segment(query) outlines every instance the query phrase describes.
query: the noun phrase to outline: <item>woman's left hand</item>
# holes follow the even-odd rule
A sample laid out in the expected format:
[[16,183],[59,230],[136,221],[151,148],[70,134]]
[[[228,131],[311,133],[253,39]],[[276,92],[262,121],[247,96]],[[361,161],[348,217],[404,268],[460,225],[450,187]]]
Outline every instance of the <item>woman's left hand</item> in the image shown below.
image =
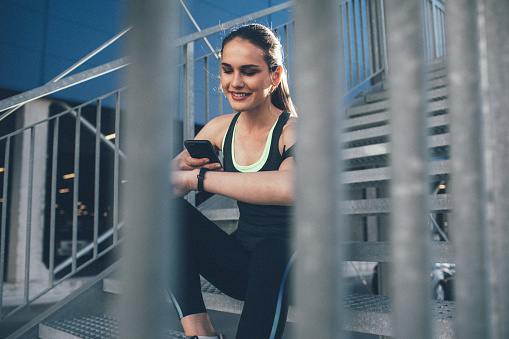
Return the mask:
[[171,171],[170,175],[170,179],[172,186],[173,194],[176,196],[183,196],[194,190],[197,190],[197,181],[198,181],[197,177],[199,173],[198,169],[194,170],[176,171]]

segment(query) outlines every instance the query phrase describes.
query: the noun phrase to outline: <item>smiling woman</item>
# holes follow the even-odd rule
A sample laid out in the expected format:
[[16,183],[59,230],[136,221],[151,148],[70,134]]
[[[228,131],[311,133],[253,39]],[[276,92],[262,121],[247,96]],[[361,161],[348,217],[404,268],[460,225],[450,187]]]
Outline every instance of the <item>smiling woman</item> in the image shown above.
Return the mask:
[[237,200],[240,214],[238,228],[234,235],[226,234],[183,199],[179,199],[179,211],[183,211],[182,228],[185,234],[184,264],[179,275],[183,277],[181,286],[172,286],[171,294],[187,336],[217,338],[206,312],[200,288],[200,274],[227,295],[245,301],[236,338],[281,338],[285,326],[288,307],[287,275],[292,263],[289,242],[291,205],[294,199],[294,178],[295,164],[291,149],[295,142],[296,113],[288,89],[280,42],[267,27],[257,24],[252,24],[236,29],[224,39],[221,52],[222,60],[221,86],[230,104],[237,113],[218,117],[206,124],[195,138],[208,141],[223,152],[223,166],[201,159],[192,158],[185,150],[173,160],[171,177],[175,195],[179,196],[198,189],[225,196]]

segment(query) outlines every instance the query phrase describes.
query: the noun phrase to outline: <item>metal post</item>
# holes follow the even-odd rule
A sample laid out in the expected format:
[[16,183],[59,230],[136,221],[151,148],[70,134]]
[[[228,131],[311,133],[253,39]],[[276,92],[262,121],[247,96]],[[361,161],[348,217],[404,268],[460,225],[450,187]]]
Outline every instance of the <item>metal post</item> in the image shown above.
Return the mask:
[[509,338],[509,296],[506,289],[509,284],[509,229],[507,225],[509,218],[509,178],[506,173],[509,166],[509,116],[507,112],[509,105],[509,97],[507,93],[507,85],[509,81],[509,22],[507,18],[509,11],[509,3],[505,0],[486,0],[478,2],[478,20],[480,36],[481,86],[483,105],[483,117],[486,122],[484,131],[486,146],[484,151],[485,157],[487,180],[487,194],[486,209],[488,213],[487,223],[490,236],[490,282],[492,293],[491,326],[493,330],[492,337],[498,339]]
[[9,181],[10,157],[10,151],[11,139],[12,138],[8,137],[5,142],[5,155],[3,167],[4,167],[3,177],[2,194],[2,214],[0,222],[0,310],[4,309],[3,308],[3,290],[4,276],[6,245],[7,216],[7,205],[9,201],[8,196]]
[[342,174],[340,164],[336,159],[340,158],[338,150],[340,144],[338,119],[342,116],[340,106],[340,86],[339,47],[340,43],[339,28],[339,4],[334,0],[322,1],[318,7],[315,2],[304,0],[296,1],[295,51],[295,71],[296,99],[299,110],[299,138],[297,156],[296,222],[296,248],[298,256],[295,279],[295,293],[298,317],[298,338],[340,338],[342,318],[341,308],[340,277],[341,248],[342,232],[347,227],[339,210],[341,199],[339,183]]
[[478,43],[478,36],[476,0],[470,0],[466,2],[448,2],[448,44],[449,92],[451,127],[452,190],[454,206],[451,230],[453,234],[452,240],[455,247],[456,278],[455,291],[457,312],[455,331],[457,338],[488,338],[487,280],[487,274],[484,218],[483,195],[484,185],[483,181],[482,124],[481,112],[482,108],[479,78],[480,78]]
[[168,167],[171,154],[172,118],[176,108],[174,74],[176,66],[174,40],[177,33],[177,1],[157,0],[138,1],[134,0],[130,2],[130,19],[134,25],[129,43],[129,52],[133,61],[128,75],[129,87],[128,108],[123,126],[124,131],[122,135],[128,157],[126,170],[127,182],[122,201],[122,209],[125,222],[125,236],[122,272],[122,278],[125,282],[123,299],[118,310],[122,320],[122,338],[164,338],[163,326],[171,314],[166,312],[164,292],[168,282],[168,269],[171,269],[171,260],[179,256],[171,252],[174,248],[174,210],[171,202]]
[[424,87],[424,61],[421,18],[422,14],[422,1],[387,0],[388,48],[391,52],[389,59],[391,72],[389,76],[391,111],[391,161],[392,165],[391,196],[391,239],[394,259],[391,272],[391,295],[393,299],[395,321],[394,328],[395,338],[431,338],[431,319],[429,277],[430,263],[428,259],[428,244],[430,237],[427,227],[427,185],[426,170],[427,164],[425,130],[425,121],[426,117]]
[[186,45],[185,52],[186,63],[185,68],[185,101],[186,107],[183,118],[184,128],[183,135],[184,139],[193,139],[195,134],[194,126],[195,122],[195,109],[194,102],[195,98],[194,93],[194,77],[195,73],[194,56],[194,42],[190,42]]

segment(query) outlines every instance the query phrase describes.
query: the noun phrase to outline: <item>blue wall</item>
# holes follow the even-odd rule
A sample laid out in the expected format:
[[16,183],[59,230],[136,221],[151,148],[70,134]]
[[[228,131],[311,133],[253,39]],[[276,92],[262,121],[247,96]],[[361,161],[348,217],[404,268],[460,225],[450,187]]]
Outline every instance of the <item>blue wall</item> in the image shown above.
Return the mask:
[[[0,0],[0,11],[2,18],[0,25],[0,89],[22,92],[44,85],[72,65],[118,33],[129,24],[125,20],[127,0]],[[201,30],[286,1],[280,0],[183,0],[201,28]],[[59,98],[79,102],[89,100],[120,87],[118,77],[110,75],[55,95]],[[124,56],[122,44],[125,39],[121,39],[88,62],[78,68],[76,72],[83,71]],[[185,12],[181,9],[181,35],[185,35],[196,31]],[[12,92],[0,91],[0,99],[10,96]],[[219,46],[220,37],[211,42],[215,48]],[[269,24],[273,18],[263,18],[260,22]],[[196,51],[197,56],[203,47],[197,46]]]

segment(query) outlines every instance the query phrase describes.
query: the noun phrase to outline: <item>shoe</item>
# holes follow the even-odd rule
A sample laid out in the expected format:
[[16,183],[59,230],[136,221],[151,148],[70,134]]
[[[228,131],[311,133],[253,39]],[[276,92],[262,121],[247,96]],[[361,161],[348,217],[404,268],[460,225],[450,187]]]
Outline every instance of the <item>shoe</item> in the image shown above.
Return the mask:
[[[218,339],[226,339],[226,338],[223,334],[219,333],[215,333],[215,335],[216,335]],[[186,337],[186,339],[199,339],[199,337],[197,336],[194,336],[190,337]]]

